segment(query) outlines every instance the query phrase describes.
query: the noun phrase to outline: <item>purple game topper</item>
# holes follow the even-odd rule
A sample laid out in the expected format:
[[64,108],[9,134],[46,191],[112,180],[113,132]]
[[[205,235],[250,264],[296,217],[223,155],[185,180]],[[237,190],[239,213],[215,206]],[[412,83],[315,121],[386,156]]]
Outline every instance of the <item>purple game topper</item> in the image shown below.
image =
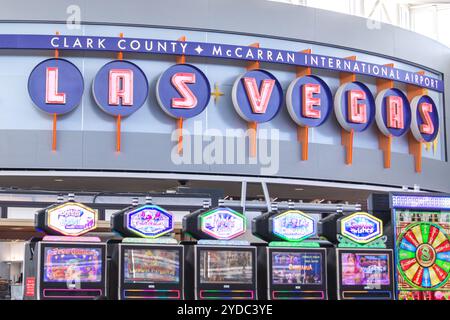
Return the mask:
[[148,238],[155,238],[173,231],[174,226],[172,214],[162,208],[155,205],[145,205],[133,209],[126,213],[126,228],[138,236]]
[[128,116],[138,110],[145,102],[148,94],[149,88],[147,79],[143,71],[136,65],[128,61],[119,60],[115,60],[104,65],[98,72],[93,82],[92,89],[93,95],[96,102],[101,109],[110,115],[123,117]]
[[50,114],[64,114],[69,112],[78,106],[81,101],[84,89],[84,83],[82,75],[78,68],[68,60],[52,58],[41,62],[34,68],[29,77],[28,82],[28,92],[34,104],[41,110]]

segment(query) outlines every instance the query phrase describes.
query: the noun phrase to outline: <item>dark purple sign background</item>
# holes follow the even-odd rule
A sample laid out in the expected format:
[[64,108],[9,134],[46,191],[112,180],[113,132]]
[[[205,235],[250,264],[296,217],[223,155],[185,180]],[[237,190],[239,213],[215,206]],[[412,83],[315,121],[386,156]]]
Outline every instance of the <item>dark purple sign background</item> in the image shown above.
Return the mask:
[[0,49],[46,49],[100,51],[116,51],[158,54],[167,54],[219,58],[276,63],[317,68],[361,74],[378,77],[411,84],[440,92],[444,91],[443,81],[438,79],[399,69],[361,61],[346,60],[342,58],[282,50],[210,43],[194,42],[184,42],[168,40],[87,36],[73,36],[2,34],[0,38]]

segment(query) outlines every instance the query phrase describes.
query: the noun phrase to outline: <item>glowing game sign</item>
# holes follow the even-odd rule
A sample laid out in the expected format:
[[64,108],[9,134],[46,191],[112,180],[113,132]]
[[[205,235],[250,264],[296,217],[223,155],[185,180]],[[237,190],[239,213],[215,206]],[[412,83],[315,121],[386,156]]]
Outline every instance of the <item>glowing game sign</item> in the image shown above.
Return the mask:
[[450,209],[450,197],[446,196],[430,196],[408,195],[391,195],[391,204],[392,208],[399,208],[422,209],[441,209],[446,210]]
[[201,231],[216,239],[221,240],[227,240],[232,239],[236,237],[245,233],[246,227],[246,221],[245,216],[231,209],[227,208],[217,208],[206,212],[200,215],[200,225]]
[[316,232],[315,220],[306,214],[301,211],[294,210],[290,210],[275,216],[272,220],[272,232],[279,237],[285,240],[290,241],[301,241],[315,234]]
[[341,234],[346,237],[358,243],[363,244],[370,242],[382,236],[383,235],[382,222],[381,220],[367,213],[363,212],[356,212],[346,217],[341,220]]
[[79,236],[88,232],[96,228],[97,226],[97,212],[94,210],[84,205],[77,203],[68,202],[47,210],[47,217],[46,226],[59,234],[67,236]]
[[156,238],[173,231],[173,219],[172,214],[157,206],[153,205],[145,205],[132,210],[125,214],[126,222],[126,226],[128,230],[141,237],[148,238]]

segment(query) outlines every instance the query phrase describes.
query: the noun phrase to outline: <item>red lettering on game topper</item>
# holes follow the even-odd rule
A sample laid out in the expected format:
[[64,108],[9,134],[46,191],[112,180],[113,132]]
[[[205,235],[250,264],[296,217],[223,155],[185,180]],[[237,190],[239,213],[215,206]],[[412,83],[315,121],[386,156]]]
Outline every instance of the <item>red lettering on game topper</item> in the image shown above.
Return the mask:
[[35,294],[35,281],[36,283],[35,277],[27,277],[25,283],[25,296],[29,297],[33,297]]

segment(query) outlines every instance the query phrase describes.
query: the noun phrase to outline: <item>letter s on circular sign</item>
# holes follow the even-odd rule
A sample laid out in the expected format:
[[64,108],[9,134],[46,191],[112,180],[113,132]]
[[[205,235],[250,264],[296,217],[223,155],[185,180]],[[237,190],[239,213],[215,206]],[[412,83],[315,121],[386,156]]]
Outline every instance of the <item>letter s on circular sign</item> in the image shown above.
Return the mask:
[[421,142],[431,142],[435,140],[439,131],[439,117],[437,108],[432,98],[427,95],[421,95],[413,98],[411,102],[411,108],[412,116],[411,131],[415,139]]
[[361,132],[366,130],[372,123],[375,115],[375,104],[373,96],[367,86],[360,82],[355,81],[342,84],[337,91],[334,98],[334,109],[338,121],[343,128],[348,131],[354,130],[356,132]]
[[115,60],[104,65],[97,73],[93,82],[92,89],[94,98],[98,106],[105,112],[113,116],[127,116],[138,110],[144,103],[147,98],[149,89],[147,79],[143,71],[136,65],[128,61],[119,60]]
[[158,103],[165,113],[174,118],[191,118],[203,112],[209,103],[211,90],[209,82],[206,76],[201,70],[194,66],[187,64],[176,64],[167,69],[159,78],[156,87],[156,95]]
[[233,105],[239,115],[248,122],[256,122],[260,123],[270,121],[277,114],[281,107],[283,98],[283,92],[279,81],[270,73],[264,70],[258,70],[249,71],[237,78],[232,89],[232,99]]
[[399,137],[405,134],[409,130],[411,123],[411,111],[409,102],[407,96],[400,90],[395,88],[391,88],[380,91],[376,98],[376,123],[382,133],[387,136],[393,135],[391,136]]
[[59,59],[52,58],[43,61],[36,66],[31,73],[28,80],[28,90],[30,97],[35,105],[44,112],[51,114],[64,114],[69,112],[76,108],[81,101],[84,89],[84,83],[82,75],[78,68],[70,62],[64,59]]
[[332,108],[332,104],[333,102],[331,92],[327,84],[323,80],[316,76],[303,76],[292,81],[287,90],[286,97],[286,103],[288,111],[292,119],[300,126],[315,127],[320,126],[328,117]]

